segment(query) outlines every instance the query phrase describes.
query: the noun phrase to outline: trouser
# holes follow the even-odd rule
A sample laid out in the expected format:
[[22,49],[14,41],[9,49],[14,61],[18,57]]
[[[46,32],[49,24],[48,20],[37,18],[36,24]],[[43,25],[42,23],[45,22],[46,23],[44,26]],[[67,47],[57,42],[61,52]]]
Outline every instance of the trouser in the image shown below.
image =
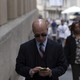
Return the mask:
[[64,38],[59,38],[58,41],[64,48],[65,43],[65,39]]
[[80,64],[75,64],[71,65],[72,69],[73,80],[80,80]]

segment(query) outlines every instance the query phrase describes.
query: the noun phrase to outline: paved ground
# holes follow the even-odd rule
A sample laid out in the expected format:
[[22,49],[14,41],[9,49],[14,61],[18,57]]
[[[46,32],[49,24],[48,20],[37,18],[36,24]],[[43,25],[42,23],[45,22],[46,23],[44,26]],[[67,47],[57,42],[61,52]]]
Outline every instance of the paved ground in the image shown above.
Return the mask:
[[66,72],[65,74],[60,77],[60,80],[72,80],[72,75],[71,68],[69,68]]

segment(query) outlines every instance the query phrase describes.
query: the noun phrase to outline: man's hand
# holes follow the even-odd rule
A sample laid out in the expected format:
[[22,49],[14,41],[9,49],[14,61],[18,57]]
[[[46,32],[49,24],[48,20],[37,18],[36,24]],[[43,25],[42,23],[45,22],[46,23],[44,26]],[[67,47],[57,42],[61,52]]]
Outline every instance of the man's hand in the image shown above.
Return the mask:
[[51,77],[52,76],[52,72],[51,69],[47,68],[46,69],[42,69],[39,71],[39,75],[44,77],[47,76]]
[[36,67],[31,69],[30,69],[29,73],[31,76],[32,78],[34,74],[40,71],[41,67]]

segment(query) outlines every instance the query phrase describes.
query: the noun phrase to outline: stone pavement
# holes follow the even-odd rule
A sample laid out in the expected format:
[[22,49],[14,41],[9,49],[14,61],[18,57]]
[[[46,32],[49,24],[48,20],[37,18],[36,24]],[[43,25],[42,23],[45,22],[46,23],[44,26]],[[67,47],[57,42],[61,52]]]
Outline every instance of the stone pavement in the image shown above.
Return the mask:
[[69,67],[69,68],[64,75],[61,76],[59,80],[72,80],[72,74],[71,67]]

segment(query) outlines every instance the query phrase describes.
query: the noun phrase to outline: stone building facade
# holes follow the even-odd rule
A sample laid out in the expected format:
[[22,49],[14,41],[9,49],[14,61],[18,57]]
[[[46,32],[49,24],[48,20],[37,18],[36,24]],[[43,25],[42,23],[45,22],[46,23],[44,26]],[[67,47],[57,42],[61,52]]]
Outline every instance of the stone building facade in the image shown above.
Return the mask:
[[15,71],[16,57],[17,57],[19,48],[21,43],[23,43],[29,40],[31,35],[31,25],[34,19],[36,19],[38,16],[38,12],[36,8],[36,0],[0,0],[0,80],[23,80],[24,78],[18,75]]
[[[66,9],[67,8],[72,6],[76,6],[80,7],[80,0],[72,0],[74,1],[70,0],[37,0],[37,7],[39,11],[40,14],[45,18],[59,19],[61,18],[61,14],[62,10]],[[53,3],[50,3],[51,2]],[[51,6],[51,4],[52,4],[52,5]]]

